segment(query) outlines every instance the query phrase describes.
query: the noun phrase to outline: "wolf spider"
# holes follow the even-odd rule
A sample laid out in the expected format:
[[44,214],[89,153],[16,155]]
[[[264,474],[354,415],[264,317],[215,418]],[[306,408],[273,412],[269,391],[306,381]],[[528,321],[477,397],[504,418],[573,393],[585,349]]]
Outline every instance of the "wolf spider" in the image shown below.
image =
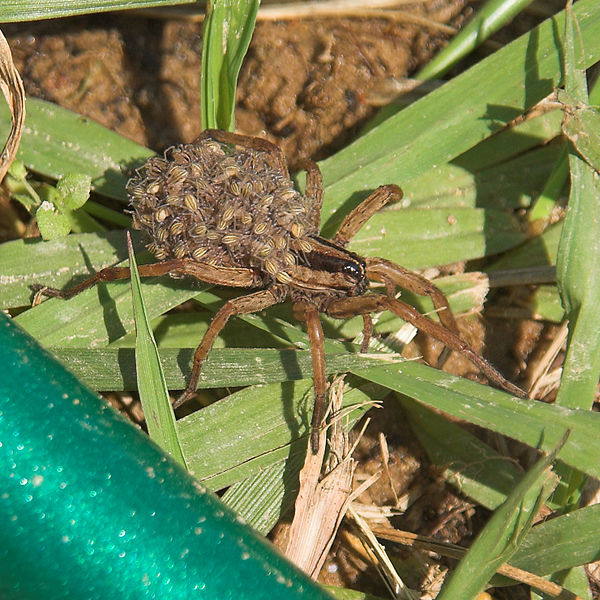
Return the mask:
[[[445,295],[426,278],[382,258],[360,256],[346,249],[350,240],[376,211],[402,197],[402,190],[396,185],[382,185],[348,214],[331,241],[319,236],[322,201],[322,179],[318,165],[308,160],[303,165],[307,174],[305,194],[301,194],[294,188],[284,156],[278,147],[265,140],[217,130],[205,130],[194,143],[170,148],[164,156],[150,158],[128,183],[135,228],[142,229],[149,249],[160,262],[139,267],[140,276],[188,276],[216,285],[260,289],[248,295],[228,300],[217,312],[194,355],[192,371],[186,389],[173,406],[178,406],[195,395],[202,366],[216,338],[231,316],[257,312],[290,298],[295,316],[306,323],[311,346],[315,399],[311,428],[311,450],[318,452],[320,428],[325,415],[326,379],[323,333],[318,313],[341,319],[361,315],[364,322],[362,351],[366,351],[372,331],[371,313],[388,310],[468,358],[491,382],[517,396],[526,397],[522,390],[508,381],[462,339]],[[129,267],[108,267],[66,291],[37,286],[38,294],[68,299],[96,283],[130,278]],[[396,285],[430,297],[437,311],[440,323],[427,318],[410,305],[395,297]],[[386,294],[367,293],[369,279],[385,284]]]

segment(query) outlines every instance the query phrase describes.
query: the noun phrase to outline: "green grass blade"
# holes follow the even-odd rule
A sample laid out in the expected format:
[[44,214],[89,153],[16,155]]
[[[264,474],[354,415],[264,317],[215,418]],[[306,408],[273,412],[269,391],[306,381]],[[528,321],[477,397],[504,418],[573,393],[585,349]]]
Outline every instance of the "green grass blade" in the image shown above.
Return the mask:
[[[91,348],[106,346],[134,330],[133,310],[128,283],[121,281],[94,286],[69,300],[50,299],[16,317],[16,321],[42,344],[48,346]],[[176,281],[164,278],[146,278],[142,284],[149,318],[153,319],[193,297],[198,291],[193,283],[184,280]]]
[[[286,463],[291,470],[290,461],[295,454],[300,456],[292,463],[298,470],[303,464],[308,442],[308,434],[314,399],[312,378],[298,381],[247,388],[179,420],[177,426],[184,454],[190,468],[197,478],[213,490],[218,490],[238,481],[258,475],[263,469],[278,463]],[[352,426],[364,413],[371,397],[378,399],[382,395],[370,385],[368,395],[356,388],[351,388],[344,392],[344,408],[354,407],[349,417],[348,427]],[[281,491],[272,489],[262,500],[267,508],[277,498],[282,499]]]
[[505,502],[494,514],[478,536],[457,568],[445,582],[437,600],[447,600],[459,598],[473,598],[482,591],[499,566],[508,561],[518,548],[531,528],[538,511],[550,494],[556,483],[557,479],[550,471],[551,464],[565,441],[564,437],[554,450],[539,460],[527,473],[516,486]]
[[[123,231],[115,231],[99,234],[76,234],[54,241],[28,240],[16,240],[0,244],[0,308],[5,309],[31,305],[33,284],[42,284],[61,288],[76,278],[82,279],[90,274],[90,267],[97,270],[124,260],[127,256],[126,239]],[[135,246],[138,251],[142,249],[139,243]]]
[[600,294],[600,185],[597,176],[581,158],[572,154],[570,159],[572,183],[568,209],[560,245],[557,266],[557,276],[562,297],[569,321],[569,343],[557,402],[565,406],[590,408],[594,399],[600,367],[600,341],[596,333],[600,313],[597,300]]
[[469,208],[435,209],[410,208],[406,209],[392,207],[373,216],[367,225],[355,235],[350,245],[350,249],[360,254],[383,256],[408,268],[412,269],[467,260],[501,252],[517,245],[526,240],[526,235],[515,218],[508,213],[491,209]]
[[448,70],[499,29],[510,22],[516,15],[530,4],[534,0],[489,0],[485,4],[449,43],[445,48],[430,61],[415,75],[415,79],[425,79],[438,78],[445,74]]
[[564,146],[561,153],[558,158],[542,192],[535,202],[528,214],[528,218],[531,223],[542,221],[545,222],[549,219],[554,208],[557,206],[560,194],[566,183],[569,177],[568,158],[568,150]]
[[224,1],[210,0],[207,4],[207,13],[204,23],[202,59],[201,98],[202,124],[204,128],[216,128],[226,130],[233,130],[236,86],[240,68],[252,36],[259,4],[259,0],[230,0]]
[[[216,349],[212,351],[203,366],[199,388],[232,387],[296,380],[312,376],[311,351],[280,350],[253,348]],[[132,348],[67,348],[60,346],[48,346],[49,350],[78,377],[95,390],[104,391],[135,390],[137,385],[135,374],[135,356]],[[194,348],[169,348],[159,350],[168,389],[184,389],[190,374]],[[401,360],[397,355],[390,354],[372,355],[349,352],[341,353],[326,353],[326,370],[328,374],[377,365],[386,362]]]
[[109,11],[135,9],[152,7],[156,8],[165,6],[190,3],[194,0],[38,0],[3,0],[0,6],[0,22],[19,22],[97,13]]
[[600,523],[600,505],[596,504],[547,521],[533,528],[511,559],[510,564],[514,566],[541,576],[549,575],[555,572],[594,562],[600,559],[600,538],[598,534],[598,523]]
[[389,365],[363,371],[352,370],[358,375],[410,397],[428,406],[460,419],[500,433],[523,442],[533,447],[542,446],[543,450],[549,451],[560,439],[566,428],[572,431],[569,440],[560,453],[560,458],[563,462],[576,467],[595,477],[600,476],[600,440],[596,434],[600,424],[600,414],[515,398],[501,391],[460,378],[455,377],[423,365],[407,361],[399,365]]
[[[27,112],[24,131],[17,156],[29,169],[49,177],[57,179],[68,173],[77,173],[91,176],[93,191],[125,201],[126,197],[125,186],[131,170],[139,166],[154,153],[150,150],[106,128],[90,119],[46,101],[30,97],[27,101]],[[10,127],[10,113],[5,103],[0,103],[0,132],[8,131]]]
[[322,587],[337,600],[384,600],[380,596],[376,596],[368,593],[361,592],[356,590],[329,585],[322,584]]
[[532,238],[523,245],[504,254],[497,260],[491,263],[486,269],[490,274],[496,271],[533,267],[549,266],[555,264],[564,222],[560,221],[547,228],[542,235]]
[[[529,206],[532,197],[540,193],[550,173],[551,165],[560,154],[561,148],[557,143],[546,146],[538,146],[532,150],[483,169],[475,169],[466,163],[458,165],[456,161],[432,169],[423,175],[403,185],[404,197],[401,206],[432,208],[484,208],[500,210],[521,208]],[[488,141],[493,140],[497,136],[493,136]],[[475,147],[480,150],[481,144]]]
[[518,157],[561,134],[562,115],[560,110],[552,110],[533,118],[529,118],[513,124],[490,137],[485,139],[472,148],[453,160],[453,164],[461,166],[475,173]]
[[139,395],[149,434],[151,438],[177,461],[185,467],[186,463],[178,439],[175,424],[175,416],[170,400],[155,341],[152,334],[145,309],[140,279],[130,237],[128,241],[129,264],[131,268],[131,285],[136,333],[136,347],[135,351],[136,371]]
[[[304,446],[297,452],[291,451],[288,458],[284,461],[275,462],[267,466],[262,466],[259,472],[233,484],[223,495],[222,499],[256,529],[265,536],[280,519],[288,513],[293,507],[298,489],[299,473],[304,465],[307,438],[303,438]],[[367,403],[383,399],[386,390],[372,386],[366,386],[361,390],[351,387],[344,392],[344,406],[357,406],[346,419],[344,426],[347,432],[353,427],[368,407]]]
[[440,468],[445,479],[462,493],[491,510],[498,508],[512,491],[523,473],[515,464],[513,459],[502,456],[486,444],[462,428],[422,405],[399,396],[403,409],[410,419],[412,429],[427,452],[433,464]]
[[[289,511],[295,502],[295,496],[298,489],[298,483],[297,474],[302,466],[304,454],[300,451],[292,454],[285,462],[280,461],[264,468],[256,474],[231,485],[223,495],[222,500],[256,530],[264,535],[269,533],[281,517]],[[292,474],[288,476],[291,468]]]
[[[589,107],[583,43],[578,34],[578,24],[568,4],[564,49],[565,57],[565,90],[562,94],[565,113],[563,130],[569,141],[569,164],[571,179],[571,189],[568,208],[559,248],[557,264],[557,278],[563,304],[569,323],[569,335],[566,354],[561,377],[561,383],[556,400],[557,404],[572,407],[591,408],[595,396],[600,365],[600,342],[593,332],[600,316],[597,306],[597,298],[600,291],[600,276],[598,272],[598,253],[600,246],[598,239],[598,220],[600,216],[600,183],[595,170],[600,152],[600,141],[595,130],[599,120],[596,108]],[[558,470],[562,478],[561,485],[552,499],[567,512],[578,506],[586,478],[580,469],[560,466]],[[573,589],[589,597],[589,590],[583,569],[573,569],[565,575],[571,582]],[[564,574],[555,574],[554,579],[563,579]]]
[[[324,214],[326,218],[354,193],[360,190],[369,190],[385,183],[403,184],[421,175],[433,167],[450,161],[503,127],[514,118],[553,91],[562,78],[561,49],[556,33],[563,30],[564,11],[453,79],[384,122],[329,159],[322,163],[326,188]],[[600,60],[600,5],[594,0],[581,0],[575,6],[586,49],[586,67]],[[352,205],[360,199],[354,196]]]
[[[569,334],[566,354],[556,403],[566,407],[591,409],[595,397],[600,369],[600,340],[596,334],[600,311],[597,300],[600,293],[600,183],[597,172],[592,168],[570,142],[569,153],[569,163],[571,178],[571,189],[568,207],[559,247],[557,266],[557,278],[559,289],[569,324]],[[588,100],[583,44],[578,34],[578,21],[569,9],[566,25],[564,50],[565,54],[565,89],[577,102],[586,105]],[[577,506],[584,482],[583,475],[576,470],[568,469],[561,472],[563,479],[561,487],[554,496],[554,500],[566,508]],[[563,128],[568,137],[574,137],[574,128],[580,128],[576,136],[589,141],[587,149],[596,145],[596,153],[600,152],[600,143],[595,132],[586,130],[590,123],[584,119],[574,119],[571,115],[594,109],[570,106],[565,109],[566,116]]]
[[[159,348],[190,348],[198,344],[205,334],[212,320],[214,313],[208,311],[191,313],[183,312],[172,312],[152,320],[151,325],[157,344]],[[213,344],[213,348],[237,347],[244,348],[289,348],[290,344],[267,331],[260,331],[253,327],[248,327],[246,323],[238,319],[232,319],[220,333]],[[125,348],[135,347],[135,340],[133,334],[128,334],[110,346],[114,347]]]

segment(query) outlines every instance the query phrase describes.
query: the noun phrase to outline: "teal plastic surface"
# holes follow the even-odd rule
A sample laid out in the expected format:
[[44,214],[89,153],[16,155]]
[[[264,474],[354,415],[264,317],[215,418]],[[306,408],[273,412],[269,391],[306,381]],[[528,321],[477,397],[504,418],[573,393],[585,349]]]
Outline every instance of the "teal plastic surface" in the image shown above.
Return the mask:
[[179,599],[195,598],[226,599],[327,599],[327,594],[277,552],[275,548],[244,524],[219,499],[196,482],[147,437],[81,383],[5,315],[0,314],[0,599],[5,600]]

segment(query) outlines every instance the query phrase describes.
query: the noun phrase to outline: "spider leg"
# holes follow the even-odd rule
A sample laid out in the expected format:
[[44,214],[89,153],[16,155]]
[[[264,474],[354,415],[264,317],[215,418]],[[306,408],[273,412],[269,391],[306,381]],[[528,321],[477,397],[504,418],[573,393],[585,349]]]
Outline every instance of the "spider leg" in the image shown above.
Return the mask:
[[265,309],[284,300],[287,295],[283,286],[271,286],[273,287],[247,295],[235,298],[226,302],[216,314],[194,354],[192,371],[186,388],[182,394],[172,405],[176,408],[193,397],[196,393],[202,365],[208,354],[216,338],[224,327],[231,316],[254,313]]
[[335,318],[347,318],[360,314],[389,310],[425,333],[441,341],[453,350],[458,351],[471,361],[491,382],[512,394],[524,399],[528,397],[524,391],[504,378],[492,365],[479,355],[465,342],[458,335],[421,314],[414,307],[395,298],[382,295],[368,295],[366,296],[342,298],[328,303],[325,313]]
[[[395,286],[399,286],[417,294],[430,297],[436,310],[441,323],[455,335],[460,337],[458,326],[445,295],[441,290],[425,277],[401,266],[381,258],[372,258],[366,257],[367,269],[367,278],[382,282],[386,285],[388,296],[392,297],[395,293]],[[448,357],[450,351],[447,347],[438,358],[438,368],[442,368]]]
[[325,365],[324,338],[322,327],[319,316],[318,310],[313,306],[303,302],[296,302],[293,307],[295,316],[301,320],[305,321],[311,345],[311,350],[315,392],[314,409],[312,417],[310,439],[312,453],[317,454],[319,450],[319,434],[326,411],[326,389],[327,383]]
[[350,240],[363,226],[373,215],[390,202],[397,202],[402,198],[403,192],[399,186],[392,184],[388,184],[379,187],[357,206],[345,217],[332,241],[339,246],[346,247]]
[[[36,284],[31,287],[36,293],[34,298],[33,305],[39,304],[42,296],[69,299],[77,295],[83,291],[101,282],[108,282],[126,279],[130,278],[131,272],[129,267],[106,267],[74,286],[63,290],[42,285]],[[179,263],[183,261],[166,261],[164,262],[138,266],[138,270],[141,277],[160,276],[165,274],[173,270],[173,263]]]
[[212,129],[206,129],[193,141],[194,146],[205,139],[212,139],[220,143],[236,145],[253,150],[261,151],[266,153],[272,157],[274,161],[274,167],[280,171],[283,176],[289,178],[289,173],[285,157],[279,147],[265,139],[233,133],[234,132]]
[[311,160],[306,159],[301,162],[301,166],[306,172],[306,183],[305,196],[313,200],[314,203],[309,212],[308,217],[316,232],[318,232],[320,227],[322,204],[323,197],[322,174],[317,164]]
[[373,321],[371,315],[368,313],[362,313],[363,325],[363,339],[361,347],[361,352],[363,353],[367,352],[372,335],[373,331]]
[[[220,267],[188,259],[176,259],[151,264],[139,265],[138,270],[140,277],[160,276],[172,273],[190,276],[208,283],[234,287],[251,287],[261,283],[253,269]],[[121,280],[130,278],[131,272],[129,267],[107,267],[102,269],[73,287],[62,290],[37,284],[32,287],[35,293],[33,304],[38,305],[42,296],[70,299],[85,290],[99,283]]]

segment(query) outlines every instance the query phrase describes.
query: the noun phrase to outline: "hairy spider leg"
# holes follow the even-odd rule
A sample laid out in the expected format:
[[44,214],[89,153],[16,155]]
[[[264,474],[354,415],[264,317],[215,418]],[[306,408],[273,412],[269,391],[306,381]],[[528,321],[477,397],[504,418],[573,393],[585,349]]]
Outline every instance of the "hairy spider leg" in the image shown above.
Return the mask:
[[[398,286],[417,294],[430,297],[433,303],[442,324],[459,337],[459,329],[446,297],[441,290],[427,279],[419,274],[383,259],[367,257],[367,276],[371,279],[382,282],[386,285],[387,294],[391,297],[395,297],[395,287]],[[346,246],[352,238],[373,215],[390,202],[397,202],[402,198],[403,192],[398,186],[392,184],[379,187],[350,213],[346,217],[340,226],[334,238],[335,243]],[[437,364],[438,368],[442,368],[451,351],[448,347],[443,350],[438,359]]]
[[362,313],[363,325],[363,340],[361,346],[361,352],[366,353],[368,349],[373,332],[373,320],[370,314],[366,313]]
[[305,159],[299,164],[306,172],[306,183],[305,196],[315,201],[309,213],[309,219],[316,233],[320,228],[321,213],[322,207],[323,195],[322,174],[317,164],[309,159]]
[[439,340],[452,349],[464,355],[493,383],[514,395],[524,399],[528,398],[527,394],[517,386],[508,381],[489,363],[475,352],[472,348],[457,335],[445,327],[421,314],[412,306],[395,298],[382,295],[369,295],[357,297],[351,297],[334,300],[327,305],[325,312],[331,317],[342,319],[365,313],[378,312],[389,310],[425,333]]
[[393,184],[388,184],[379,187],[357,206],[345,217],[332,241],[337,245],[345,248],[351,239],[375,213],[382,209],[387,203],[400,201],[403,195],[402,189],[398,186]]
[[317,454],[319,450],[319,435],[326,411],[326,395],[327,383],[325,363],[324,336],[318,310],[312,305],[302,302],[296,302],[293,307],[294,314],[299,320],[303,320],[306,324],[311,347],[315,399],[311,425],[310,440],[312,453]]
[[289,172],[284,154],[279,147],[265,139],[238,134],[232,132],[213,129],[206,129],[194,140],[193,144],[196,145],[200,142],[207,139],[211,139],[221,143],[235,145],[246,148],[263,152],[272,158],[273,162],[273,167],[279,171],[284,178],[289,178]]
[[[443,292],[429,280],[421,275],[385,259],[366,257],[367,271],[367,278],[386,284],[388,296],[395,297],[395,287],[399,286],[412,292],[424,296],[428,296],[432,301],[437,314],[442,324],[453,333],[460,337],[460,334],[456,320],[452,312],[447,298]],[[442,368],[452,350],[446,346],[438,358],[437,364],[438,368]]]
[[[140,277],[162,276],[168,274],[187,275],[211,284],[235,287],[250,287],[260,284],[253,269],[245,268],[233,268],[210,265],[189,259],[176,259],[155,263],[137,266]],[[85,290],[99,283],[127,279],[131,277],[130,267],[106,267],[74,286],[63,290],[42,285],[33,285],[32,289],[36,292],[33,304],[38,304],[42,296],[53,297],[63,299],[70,299]]]
[[221,307],[214,317],[200,344],[196,349],[194,354],[192,371],[186,388],[182,394],[173,404],[175,409],[193,397],[196,393],[202,365],[209,353],[216,338],[222,330],[231,316],[247,314],[257,312],[284,301],[287,295],[284,287],[275,285],[267,289],[229,300]]

